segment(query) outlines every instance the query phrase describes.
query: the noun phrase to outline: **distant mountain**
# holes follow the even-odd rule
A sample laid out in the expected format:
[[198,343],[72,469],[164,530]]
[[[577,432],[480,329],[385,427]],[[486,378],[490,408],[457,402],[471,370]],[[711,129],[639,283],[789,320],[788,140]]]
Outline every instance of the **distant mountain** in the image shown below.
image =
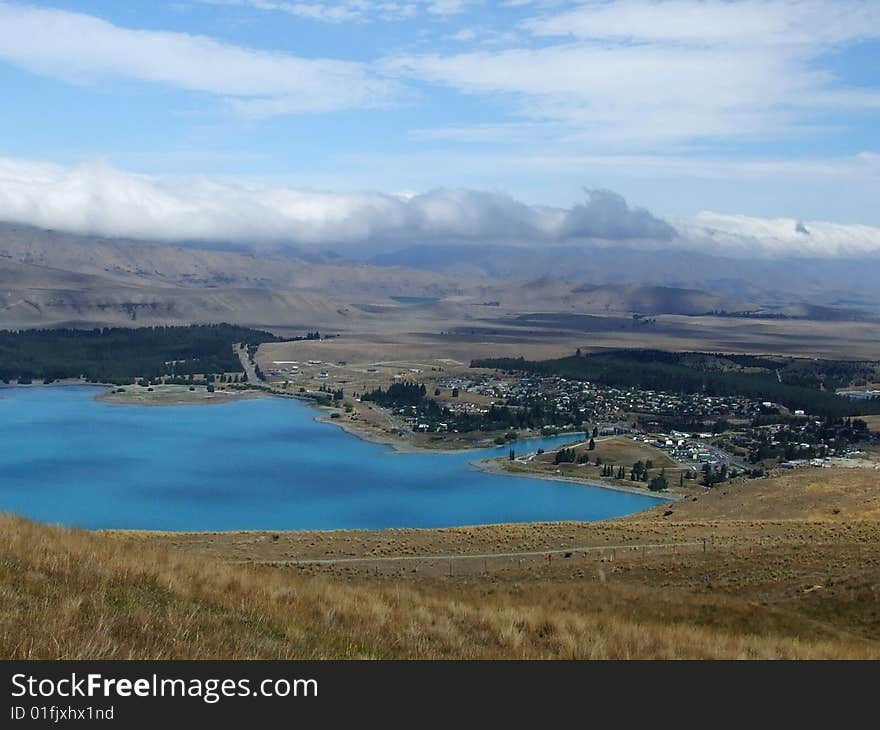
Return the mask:
[[[863,270],[851,276],[851,287],[836,295],[828,281],[811,268],[798,268],[795,261],[782,274],[779,262],[748,262],[743,266],[709,255],[594,248],[525,250],[511,247],[425,246],[374,256],[369,262],[345,259],[339,253],[288,246],[264,251],[206,245],[192,246],[75,235],[0,223],[0,327],[83,326],[128,323],[146,324],[226,321],[239,324],[296,328],[346,328],[389,314],[462,322],[513,314],[557,312],[600,315],[699,315],[711,313],[826,319],[858,319],[879,296],[875,287],[866,295]],[[821,292],[806,301],[791,290]]]
[[83,236],[0,223],[0,260],[101,277],[123,285],[213,288],[220,287],[344,292],[350,296],[379,296],[388,294],[443,295],[459,289],[459,279],[418,270],[397,271],[370,266],[361,262],[343,261],[333,253],[290,247],[268,250],[241,250],[203,245],[197,246]]
[[846,258],[769,258],[763,259],[733,258],[715,255],[710,250],[703,252],[657,249],[642,250],[623,246],[559,246],[536,249],[512,246],[418,245],[369,257],[368,261],[378,266],[401,266],[451,274],[479,275],[509,279],[549,276],[571,281],[586,281],[595,286],[633,284],[699,290],[765,306],[782,307],[794,302],[831,307],[842,307],[880,314],[880,289],[875,281],[880,267],[880,257]]
[[150,242],[74,235],[0,223],[0,327],[34,327],[63,325],[88,326],[128,323],[148,324],[222,321],[298,328],[339,327],[360,316],[353,302],[386,301],[392,296],[453,296],[463,293],[461,280],[425,271],[375,267],[355,262],[337,262],[335,256],[321,257],[291,249],[261,253],[207,246],[193,247]]

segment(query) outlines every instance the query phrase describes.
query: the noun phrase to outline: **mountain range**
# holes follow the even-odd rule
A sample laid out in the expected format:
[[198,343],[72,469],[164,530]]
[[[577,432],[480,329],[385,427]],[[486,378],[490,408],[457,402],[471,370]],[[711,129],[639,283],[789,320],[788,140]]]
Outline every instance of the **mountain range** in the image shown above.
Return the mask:
[[358,251],[295,246],[255,249],[102,238],[0,223],[0,326],[11,328],[230,321],[235,323],[296,329],[314,327],[356,329],[358,321],[384,317],[390,312],[412,316],[465,321],[494,309],[504,313],[555,312],[646,316],[668,314],[847,319],[873,317],[880,309],[880,299],[871,267],[847,261],[821,263],[810,259],[759,261],[732,260],[706,253],[675,251],[642,251],[620,247],[547,247],[539,250],[504,246],[422,245],[374,254],[362,246]]

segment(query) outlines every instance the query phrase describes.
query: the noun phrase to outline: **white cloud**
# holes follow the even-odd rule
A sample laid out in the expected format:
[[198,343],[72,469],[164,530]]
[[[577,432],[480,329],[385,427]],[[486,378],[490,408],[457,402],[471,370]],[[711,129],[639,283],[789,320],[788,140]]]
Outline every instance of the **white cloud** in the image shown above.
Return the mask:
[[675,221],[682,240],[689,242],[690,246],[703,250],[720,250],[729,255],[776,257],[788,256],[801,257],[856,257],[880,254],[880,228],[860,225],[790,219],[786,218],[768,219],[708,212],[702,212],[688,221]]
[[544,48],[473,52],[450,56],[431,55],[396,58],[388,61],[388,69],[476,94],[506,93],[514,95],[518,112],[533,119],[558,121],[584,136],[583,142],[596,146],[606,143],[685,141],[703,137],[738,137],[782,129],[791,123],[790,111],[779,109],[779,99],[799,100],[816,89],[820,80],[811,72],[800,73],[784,56],[754,54],[744,57],[735,51],[684,48],[662,49],[640,46],[612,48],[566,44]]
[[585,2],[573,9],[559,13],[532,18],[524,24],[540,36],[571,36],[594,40],[685,43],[706,46],[722,43],[749,47],[769,45],[815,45],[835,44],[877,37],[880,23],[880,6],[873,0],[739,0],[615,0],[611,2]]
[[880,4],[872,0],[842,0],[832,3],[809,0],[746,0],[736,3],[707,0],[613,0],[609,2],[586,2],[571,11],[550,11],[526,21],[523,27],[534,34],[531,42],[497,51],[409,55],[384,60],[388,72],[448,86],[468,94],[509,96],[519,116],[565,124],[579,149],[684,144],[716,139],[764,138],[811,130],[811,113],[880,108],[880,91],[874,88],[846,88],[821,63],[822,54],[849,43],[880,38]]
[[0,220],[82,234],[170,241],[194,240],[270,247],[282,243],[327,245],[389,243],[405,246],[434,242],[501,243],[538,246],[592,241],[608,245],[624,242],[627,246],[708,251],[736,256],[804,256],[841,257],[880,254],[880,228],[805,220],[760,218],[703,213],[688,219],[664,221],[643,209],[630,207],[618,194],[600,190],[588,191],[584,202],[567,209],[529,205],[502,193],[442,188],[423,193],[325,192],[201,177],[174,178],[137,175],[102,165],[63,166],[0,157]]
[[394,92],[393,85],[375,76],[362,64],[329,59],[315,59],[251,49],[222,43],[207,37],[175,32],[135,30],[119,27],[91,15],[0,3],[0,58],[37,73],[78,83],[87,83],[116,78],[163,84],[182,89],[215,95],[235,103],[243,112],[253,108],[264,113],[274,110],[285,113],[319,112],[358,107],[372,107],[387,104]]
[[51,164],[0,158],[0,220],[87,234],[166,240],[198,240],[259,244],[283,243],[324,244],[376,241],[414,243],[426,241],[480,241],[499,240],[528,243],[594,238],[613,240],[647,238],[669,239],[675,233],[671,227],[646,211],[629,207],[621,197],[606,191],[589,192],[585,202],[567,209],[533,207],[500,193],[442,189],[420,194],[333,193],[249,184],[199,177],[170,179],[130,174],[100,164],[68,168]]
[[200,0],[206,4],[249,7],[257,10],[278,12],[308,20],[330,23],[364,23],[378,21],[398,21],[410,19],[422,12],[435,16],[445,17],[459,14],[465,11],[469,0],[389,0],[385,1],[363,0],[311,0],[300,2],[289,0]]
[[449,36],[449,39],[464,43],[471,42],[477,39],[478,35],[477,30],[468,26],[467,28],[463,28]]
[[560,135],[566,132],[558,125],[523,122],[511,122],[509,123],[488,123],[418,129],[410,132],[409,138],[418,141],[432,141],[439,140],[472,143],[483,145],[516,144],[533,147],[552,138],[558,140]]
[[427,12],[433,15],[444,16],[456,15],[464,12],[468,4],[467,0],[429,0],[427,7]]

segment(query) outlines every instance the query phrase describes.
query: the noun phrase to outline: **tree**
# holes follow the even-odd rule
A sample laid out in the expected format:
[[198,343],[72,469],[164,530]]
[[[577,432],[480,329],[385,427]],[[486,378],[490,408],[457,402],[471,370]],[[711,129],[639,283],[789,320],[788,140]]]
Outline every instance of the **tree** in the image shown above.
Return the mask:
[[576,451],[572,448],[563,448],[556,452],[553,464],[558,465],[562,463],[574,463],[576,460]]
[[705,463],[703,467],[704,481],[704,486],[709,487],[713,486],[716,482],[716,478],[712,467],[709,463]]
[[652,478],[649,484],[650,491],[658,492],[668,489],[668,482],[665,475],[665,469],[663,469],[660,474]]
[[631,471],[631,481],[640,481],[645,470],[645,464],[640,460],[639,460],[633,464]]

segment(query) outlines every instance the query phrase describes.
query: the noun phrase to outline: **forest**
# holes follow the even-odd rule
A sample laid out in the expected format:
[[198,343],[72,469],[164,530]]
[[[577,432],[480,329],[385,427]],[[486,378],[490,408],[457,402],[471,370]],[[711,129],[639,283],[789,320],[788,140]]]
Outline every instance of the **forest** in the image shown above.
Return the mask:
[[238,357],[233,350],[233,343],[256,344],[281,340],[271,333],[227,324],[133,328],[63,329],[0,331],[0,378],[5,382],[50,382],[61,379],[82,378],[88,381],[121,385],[133,383],[137,378],[152,379],[162,376],[180,377],[197,374],[237,373],[243,371]]
[[627,388],[689,394],[700,393],[710,396],[741,396],[757,401],[771,401],[792,410],[801,409],[811,415],[834,418],[880,413],[880,399],[856,401],[834,394],[832,388],[847,385],[875,372],[876,363],[851,363],[844,361],[803,361],[791,358],[776,359],[743,355],[715,355],[699,353],[679,353],[651,350],[614,350],[541,361],[529,361],[522,358],[505,358],[474,360],[470,366],[588,381],[610,387]]

